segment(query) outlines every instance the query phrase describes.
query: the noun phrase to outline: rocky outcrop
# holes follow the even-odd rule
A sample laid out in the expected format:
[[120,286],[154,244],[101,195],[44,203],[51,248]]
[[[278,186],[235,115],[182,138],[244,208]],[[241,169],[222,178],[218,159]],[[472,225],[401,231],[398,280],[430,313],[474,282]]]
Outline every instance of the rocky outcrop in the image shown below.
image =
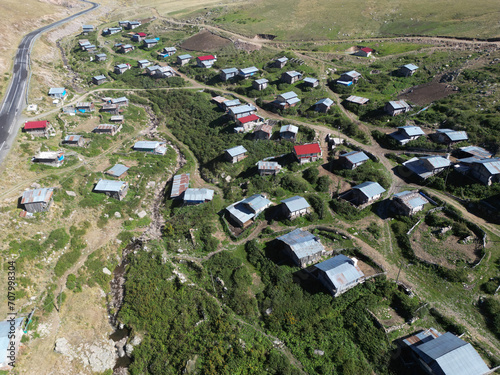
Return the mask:
[[70,360],[77,360],[83,363],[84,367],[91,370],[91,371],[100,373],[113,368],[115,365],[117,356],[115,346],[113,340],[106,340],[100,343],[85,344],[81,344],[77,347],[73,347],[65,337],[56,339],[54,351],[66,357]]

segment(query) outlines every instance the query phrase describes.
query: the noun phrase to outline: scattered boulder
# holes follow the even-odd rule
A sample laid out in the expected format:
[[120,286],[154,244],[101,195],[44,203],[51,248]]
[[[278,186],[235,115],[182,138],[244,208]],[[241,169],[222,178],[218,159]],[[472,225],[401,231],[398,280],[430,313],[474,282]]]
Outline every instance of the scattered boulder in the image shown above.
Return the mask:
[[106,275],[110,275],[113,273],[106,267],[103,268],[103,273],[108,274]]
[[315,349],[314,352],[315,355],[323,356],[325,353],[324,351],[317,349]]

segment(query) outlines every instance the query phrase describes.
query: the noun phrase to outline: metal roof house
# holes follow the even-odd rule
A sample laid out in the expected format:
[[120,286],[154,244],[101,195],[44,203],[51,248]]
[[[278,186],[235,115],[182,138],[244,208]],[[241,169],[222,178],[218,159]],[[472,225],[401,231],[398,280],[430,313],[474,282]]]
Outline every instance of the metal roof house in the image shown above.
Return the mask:
[[315,272],[319,281],[327,288],[334,297],[337,297],[360,283],[364,282],[365,278],[364,274],[357,265],[357,258],[350,258],[341,254],[315,265]]
[[281,169],[281,165],[277,162],[263,161],[259,161],[257,164],[258,171],[260,176],[271,175],[276,175]]
[[167,150],[166,144],[165,142],[155,141],[139,141],[134,144],[133,149],[136,151],[148,152],[153,154],[160,155],[165,155],[165,154]]
[[278,95],[276,100],[274,103],[279,107],[283,109],[284,109],[295,106],[296,105],[300,102],[300,100],[295,92],[291,91]]
[[29,134],[36,136],[43,136],[48,137],[50,133],[54,131],[49,121],[45,120],[43,121],[30,121],[26,122],[23,128],[23,131]]
[[131,68],[131,65],[127,63],[128,64],[119,64],[114,66],[114,73],[117,74],[122,74]]
[[368,47],[363,47],[354,53],[354,55],[364,57],[370,57],[373,52],[373,49]]
[[334,102],[332,99],[328,98],[324,98],[317,101],[314,106],[315,106],[315,111],[319,112],[326,113],[334,103]]
[[189,184],[190,175],[191,174],[187,173],[186,174],[182,174],[176,175],[173,177],[170,197],[171,199],[180,197],[188,188]]
[[89,32],[93,32],[94,30],[94,26],[92,25],[84,25],[83,24],[82,29],[83,34],[88,34]]
[[246,152],[247,154],[247,151],[244,147],[240,145],[241,146],[236,146],[232,148],[228,149],[226,149],[224,154],[226,159],[232,163],[236,163],[242,160],[247,157]]
[[128,106],[129,102],[128,98],[124,97],[120,97],[118,98],[114,98],[110,99],[110,103],[113,104],[115,104],[119,106]]
[[163,50],[163,54],[167,56],[171,56],[177,52],[177,49],[175,47],[171,46],[172,47],[165,47]]
[[35,163],[48,165],[54,167],[60,167],[64,162],[64,152],[62,151],[47,151],[43,152],[39,152],[32,158],[32,162]]
[[399,75],[405,77],[412,76],[417,70],[418,68],[419,67],[413,64],[407,64],[400,67],[399,66],[398,73]]
[[409,142],[417,139],[421,136],[425,136],[425,134],[421,128],[417,126],[403,126],[397,128],[397,131],[388,135],[390,136],[398,141],[402,146]]
[[124,54],[130,52],[136,48],[133,45],[129,44],[125,44],[120,47],[119,52]]
[[216,56],[212,55],[206,55],[204,56],[199,56],[196,58],[197,64],[198,67],[205,68],[211,68],[216,61],[217,61]]
[[147,37],[147,34],[143,32],[138,32],[134,34],[131,39],[135,42],[140,42],[145,38]]
[[500,182],[500,158],[489,158],[491,159],[486,159],[474,161],[470,167],[470,171],[471,175],[485,185],[489,186],[495,183]]
[[125,28],[130,30],[133,29],[137,28],[137,27],[141,26],[141,22],[139,21],[125,21],[127,22]]
[[366,104],[369,100],[370,99],[362,97],[351,95],[346,100],[347,102],[357,104],[362,105]]
[[260,91],[261,91],[267,88],[268,84],[268,79],[262,78],[263,79],[258,79],[253,81],[252,83],[252,87],[257,90]]
[[319,80],[316,78],[309,77],[305,77],[303,80],[303,82],[304,86],[308,87],[312,87],[313,88],[318,86],[319,84]]
[[[227,111],[228,110],[232,107],[240,106],[241,104],[241,103],[239,99],[235,99],[229,100],[225,99],[222,103],[222,107]],[[220,97],[216,97],[214,98],[218,98]],[[214,99],[213,97],[212,99]]]
[[17,319],[10,320],[10,319],[0,322],[0,371],[9,371],[14,367],[10,365],[15,363],[20,343],[24,332],[22,327],[24,318],[15,318]]
[[105,61],[107,59],[107,55],[104,53],[100,53],[95,55],[95,61],[98,62]]
[[441,156],[434,156],[415,157],[402,164],[421,179],[424,180],[434,175],[451,166],[451,161]]
[[271,205],[271,201],[268,200],[264,195],[260,194],[256,194],[235,203],[227,207],[226,210],[232,222],[239,226],[244,228],[251,224],[252,221],[262,212]]
[[122,125],[106,124],[101,124],[99,125],[93,129],[93,132],[99,134],[108,134],[112,136],[113,136],[117,133],[122,129]]
[[476,146],[468,146],[464,147],[460,147],[460,153],[461,153],[467,157],[474,157],[478,159],[483,159],[490,158],[494,155],[493,154],[483,148]]
[[182,55],[178,55],[176,63],[182,66],[188,64],[189,62],[192,58],[192,56],[188,54],[184,54]]
[[270,139],[272,135],[272,129],[273,129],[272,125],[266,124],[260,124],[255,127],[253,133],[254,139]]
[[60,99],[64,98],[66,96],[67,92],[65,88],[50,88],[48,94],[49,96],[53,98]]
[[122,164],[117,164],[105,172],[107,174],[113,177],[115,177],[119,178],[125,175],[129,169],[130,168]]
[[254,66],[246,68],[244,68],[240,69],[238,75],[239,73],[239,76],[246,79],[254,75],[259,72],[259,69]]
[[298,217],[303,216],[309,213],[311,208],[309,204],[305,198],[298,196],[293,196],[295,197],[288,198],[281,201],[282,205],[282,210],[285,216],[289,219],[294,219]]
[[386,103],[384,107],[384,111],[388,114],[392,116],[395,116],[400,114],[405,113],[411,110],[411,106],[408,104],[403,100],[398,100],[400,101],[390,101]]
[[302,73],[295,71],[287,71],[282,74],[280,80],[285,83],[292,84],[301,80],[303,76]]
[[190,205],[199,204],[211,201],[214,195],[214,190],[203,188],[199,189],[189,188],[185,190],[183,198],[184,203]]
[[396,212],[403,215],[407,216],[411,216],[420,211],[423,210],[424,205],[428,203],[427,199],[417,191],[404,191],[393,195],[392,200],[393,206]]
[[431,136],[433,137],[435,141],[439,143],[450,144],[458,142],[466,141],[468,140],[468,136],[466,132],[464,131],[458,131],[450,129],[439,129]]
[[236,121],[237,125],[239,125],[235,130],[237,129],[237,132],[247,132],[251,130],[257,125],[263,122],[262,118],[254,114],[247,116],[238,118]]
[[280,69],[283,68],[285,66],[288,60],[288,58],[286,57],[282,57],[275,60],[273,66]]
[[312,144],[307,144],[294,146],[293,152],[300,164],[311,162],[321,159],[322,155],[322,151],[319,143],[310,143]]
[[384,192],[386,191],[379,183],[375,182],[367,181],[352,188],[353,199],[353,203],[359,206],[360,205],[369,204],[379,199]]
[[340,84],[346,86],[350,86],[358,81],[361,76],[361,74],[354,70],[353,70],[341,74],[340,78],[335,83]]
[[88,112],[92,112],[95,110],[95,106],[93,102],[77,102],[75,107],[78,112],[84,113]]
[[128,189],[128,183],[123,181],[119,181],[111,180],[100,179],[94,188],[94,192],[99,193],[103,193],[110,197],[115,199],[120,200],[124,199],[127,193]]
[[145,47],[145,48],[149,48],[153,47],[157,45],[159,41],[155,38],[147,38],[149,39],[144,39],[143,43]]
[[70,146],[75,146],[80,147],[84,146],[85,142],[85,139],[80,135],[66,135],[63,141],[62,140],[62,144]]
[[252,105],[250,105],[246,104],[248,105],[243,105],[232,107],[230,107],[228,113],[233,120],[240,119],[238,118],[249,116],[253,114],[256,110],[256,108]]
[[430,375],[484,375],[490,373],[490,369],[488,367],[471,344],[461,339],[449,332],[441,334],[433,328],[410,337],[402,341],[402,345],[409,348],[413,356],[424,371]]
[[360,151],[353,151],[339,155],[339,159],[341,163],[345,169],[350,169],[352,170],[363,164],[369,160],[369,158],[364,152]]
[[224,81],[226,81],[230,79],[230,78],[234,78],[238,73],[238,69],[236,68],[227,68],[225,69],[221,69],[220,78]]
[[311,264],[320,260],[322,256],[326,254],[325,248],[321,243],[319,238],[307,231],[298,228],[290,232],[277,238],[277,240],[282,242],[283,244],[285,254],[288,255],[297,266],[304,268]]
[[21,203],[24,207],[25,211],[32,213],[39,212],[43,212],[48,211],[52,203],[53,199],[54,188],[38,188],[40,189],[28,190],[24,192],[21,198]]
[[97,75],[99,76],[95,76],[92,78],[92,82],[97,85],[100,85],[106,82],[107,79],[106,76],[102,75]]
[[283,139],[287,139],[293,141],[295,141],[298,131],[298,127],[294,125],[285,125],[280,128],[280,138]]

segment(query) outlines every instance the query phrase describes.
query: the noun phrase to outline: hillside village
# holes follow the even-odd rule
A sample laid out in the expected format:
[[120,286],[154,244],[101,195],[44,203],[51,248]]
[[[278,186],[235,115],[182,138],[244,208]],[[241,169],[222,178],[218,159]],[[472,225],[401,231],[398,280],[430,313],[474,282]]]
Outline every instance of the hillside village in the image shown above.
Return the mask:
[[[498,44],[486,44],[475,51],[447,50],[428,52],[416,42],[410,52],[384,55],[374,42],[361,42],[348,52],[321,54],[322,46],[266,45],[251,51],[236,49],[223,33],[211,33],[214,42],[224,39],[229,43],[220,49],[196,41],[207,39],[207,30],[163,24],[153,18],[82,26],[80,35],[68,35],[62,42],[68,68],[78,76],[77,82],[59,76],[54,87],[32,87],[33,101],[12,155],[7,160],[13,180],[1,203],[4,251],[16,257],[20,275],[17,297],[25,315],[36,312],[22,323],[25,338],[18,344],[19,368],[26,370],[30,351],[48,337],[55,342],[48,363],[61,369],[66,359],[82,372],[117,373],[126,366],[131,373],[238,373],[238,368],[256,368],[252,373],[337,374],[483,374],[500,369],[499,278],[500,169],[497,88],[500,71]],[[69,334],[40,333],[53,316],[94,288],[102,293],[106,306],[101,315],[123,336],[98,349],[107,355],[82,364],[76,355],[77,341]],[[455,104],[474,102],[473,95],[485,90],[477,117]],[[158,371],[168,356],[168,372]],[[468,70],[467,63],[476,59],[478,65]]]

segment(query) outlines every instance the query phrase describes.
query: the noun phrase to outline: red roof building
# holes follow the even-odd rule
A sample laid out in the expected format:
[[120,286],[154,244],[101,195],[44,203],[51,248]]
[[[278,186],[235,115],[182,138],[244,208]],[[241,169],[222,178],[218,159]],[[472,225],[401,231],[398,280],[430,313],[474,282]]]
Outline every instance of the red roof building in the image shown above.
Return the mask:
[[301,164],[303,163],[315,161],[320,159],[322,155],[321,147],[320,147],[319,143],[312,143],[310,144],[300,145],[294,146],[294,153],[298,160]]
[[141,37],[146,37],[147,35],[147,34],[142,32],[139,32],[135,34]]
[[201,56],[197,57],[198,60],[203,61],[211,60],[215,60],[215,57],[212,55],[204,55],[206,56]]
[[370,52],[374,52],[372,51],[374,50],[368,47],[364,47],[360,49],[362,50],[360,51],[368,52],[366,53]]
[[50,124],[49,121],[31,121],[25,123],[24,130],[25,130],[46,129],[49,125]]
[[260,119],[261,118],[254,114],[251,115],[239,118],[238,121],[242,124],[246,124],[244,123],[259,121]]

